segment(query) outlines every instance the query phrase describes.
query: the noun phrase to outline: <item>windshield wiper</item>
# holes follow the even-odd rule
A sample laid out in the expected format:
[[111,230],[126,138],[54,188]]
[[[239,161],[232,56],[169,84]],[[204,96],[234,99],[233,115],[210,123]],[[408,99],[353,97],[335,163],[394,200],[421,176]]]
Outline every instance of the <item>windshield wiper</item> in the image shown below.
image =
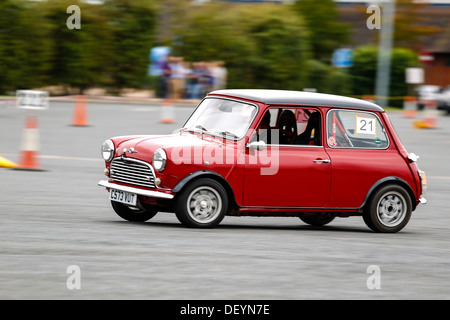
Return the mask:
[[239,137],[233,133],[232,133],[228,131],[219,131],[221,132],[216,132],[219,134],[223,136],[230,136],[235,139],[236,139]]
[[202,126],[200,125],[196,125],[195,128],[199,129],[205,132],[209,131],[208,130]]
[[186,128],[186,130],[193,132],[198,132],[200,131],[194,129],[199,129],[203,135],[204,132],[208,132],[208,130],[202,126],[201,125],[197,125],[194,127]]

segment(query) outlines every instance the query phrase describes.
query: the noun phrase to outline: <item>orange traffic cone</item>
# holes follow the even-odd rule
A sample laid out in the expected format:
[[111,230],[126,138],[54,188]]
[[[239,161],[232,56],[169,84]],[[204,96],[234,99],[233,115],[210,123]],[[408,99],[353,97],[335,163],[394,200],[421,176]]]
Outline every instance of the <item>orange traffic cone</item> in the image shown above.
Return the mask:
[[38,121],[37,117],[33,116],[28,116],[26,119],[24,132],[22,138],[22,143],[20,161],[19,166],[13,169],[32,170],[41,170],[39,160],[39,138]]
[[437,101],[433,100],[430,100],[425,102],[425,116],[423,120],[426,126],[426,128],[437,128],[437,118],[438,114],[437,105]]
[[164,123],[168,124],[175,123],[174,114],[174,112],[173,99],[164,99],[162,104],[161,111],[160,123]]
[[79,95],[75,97],[75,106],[73,118],[72,126],[88,126],[87,113],[87,97],[82,95]]
[[416,97],[404,97],[403,112],[403,116],[409,118],[411,118],[416,117],[417,113],[417,101]]

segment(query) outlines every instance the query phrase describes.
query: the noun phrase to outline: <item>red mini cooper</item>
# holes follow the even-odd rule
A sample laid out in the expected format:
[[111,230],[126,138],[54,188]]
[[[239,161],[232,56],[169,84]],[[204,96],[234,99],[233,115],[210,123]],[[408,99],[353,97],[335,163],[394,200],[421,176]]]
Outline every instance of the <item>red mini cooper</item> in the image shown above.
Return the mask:
[[397,232],[405,226],[419,203],[427,203],[422,196],[426,187],[426,175],[416,164],[417,156],[412,153],[408,154],[398,137],[384,110],[375,104],[357,99],[332,95],[282,90],[215,90],[204,98],[181,129],[170,135],[152,135],[115,137],[104,142],[101,152],[106,163],[105,175],[109,178],[98,183],[108,190],[113,209],[123,219],[131,221],[147,221],[159,211],[174,212],[181,223],[190,227],[216,227],[226,215],[253,216],[296,216],[306,223],[316,226],[326,225],[336,217],[362,216],[368,227],[377,232]]

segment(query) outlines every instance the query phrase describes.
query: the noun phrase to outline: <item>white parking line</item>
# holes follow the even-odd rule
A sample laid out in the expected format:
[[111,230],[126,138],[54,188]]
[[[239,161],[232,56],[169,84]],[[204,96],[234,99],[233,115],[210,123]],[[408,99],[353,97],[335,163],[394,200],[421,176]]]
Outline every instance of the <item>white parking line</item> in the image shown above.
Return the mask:
[[450,176],[427,176],[427,179],[435,179],[446,180],[450,180]]

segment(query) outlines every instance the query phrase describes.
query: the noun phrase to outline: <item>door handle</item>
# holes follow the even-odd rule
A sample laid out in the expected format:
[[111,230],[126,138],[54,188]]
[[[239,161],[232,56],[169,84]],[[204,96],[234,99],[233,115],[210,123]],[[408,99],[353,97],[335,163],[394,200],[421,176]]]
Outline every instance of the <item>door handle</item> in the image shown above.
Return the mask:
[[329,163],[332,161],[328,159],[317,159],[312,161],[315,163]]

